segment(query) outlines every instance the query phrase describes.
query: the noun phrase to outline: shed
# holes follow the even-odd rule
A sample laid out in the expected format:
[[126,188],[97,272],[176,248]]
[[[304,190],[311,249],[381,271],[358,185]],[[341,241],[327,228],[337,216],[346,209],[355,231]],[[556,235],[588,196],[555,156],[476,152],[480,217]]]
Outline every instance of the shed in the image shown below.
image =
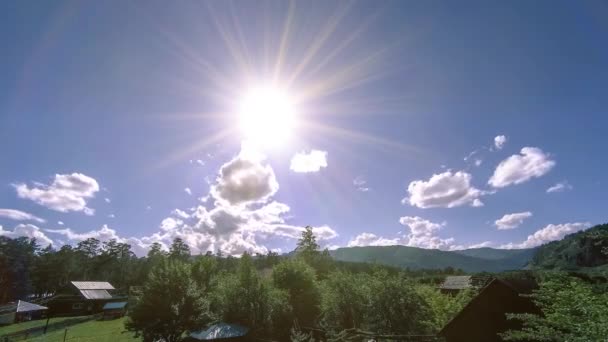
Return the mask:
[[17,303],[13,303],[0,307],[0,324],[11,324],[15,322],[25,321],[42,317],[48,308],[40,305],[24,301],[19,300]]
[[192,342],[201,341],[219,341],[226,342],[237,341],[241,342],[249,340],[248,336],[250,329],[247,327],[236,324],[220,323],[209,326],[207,329],[191,333],[184,341]]
[[105,319],[109,319],[122,317],[125,315],[128,302],[124,301],[125,302],[109,302],[104,305],[102,309],[103,309],[103,318]]
[[487,342],[502,341],[498,334],[510,330],[516,330],[521,328],[520,322],[513,320],[507,320],[506,313],[538,313],[539,311],[530,298],[520,296],[520,294],[529,292],[532,287],[521,287],[522,284],[511,283],[504,280],[493,279],[489,284],[482,288],[478,295],[471,300],[451,321],[447,323],[439,333],[448,342],[468,341],[473,342]]

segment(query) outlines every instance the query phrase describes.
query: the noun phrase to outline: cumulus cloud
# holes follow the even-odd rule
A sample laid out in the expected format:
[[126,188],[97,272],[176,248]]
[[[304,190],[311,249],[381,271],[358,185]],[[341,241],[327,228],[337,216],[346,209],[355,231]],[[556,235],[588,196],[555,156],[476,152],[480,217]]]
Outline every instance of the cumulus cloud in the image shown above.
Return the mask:
[[500,230],[505,230],[512,229],[516,228],[522,224],[524,220],[532,216],[532,212],[526,211],[528,212],[523,212],[508,214],[506,214],[501,218],[495,221],[496,227]]
[[507,137],[504,135],[499,135],[494,138],[494,144],[495,148],[499,150],[503,148],[507,141]]
[[449,249],[454,242],[454,238],[442,239],[435,234],[447,223],[435,223],[417,216],[406,216],[400,218],[399,222],[410,229],[410,234],[407,235],[407,245],[415,247],[435,249]]
[[409,228],[409,233],[403,234],[393,238],[385,238],[372,233],[363,233],[350,240],[347,245],[348,247],[361,246],[380,246],[401,245],[431,249],[457,249],[458,246],[454,246],[454,238],[443,239],[437,236],[437,232],[444,227],[446,223],[437,223],[415,216],[405,216],[400,218],[399,222],[403,225]]
[[59,212],[81,211],[88,215],[94,215],[94,210],[87,207],[87,200],[95,196],[95,193],[99,191],[99,186],[96,180],[90,177],[80,173],[74,173],[70,174],[56,174],[53,182],[49,185],[39,183],[35,183],[31,188],[27,185],[22,183],[14,185],[17,193],[18,197],[33,201],[38,204]]
[[502,161],[497,167],[488,182],[492,187],[500,188],[515,184],[521,184],[533,178],[541,177],[547,173],[555,166],[556,162],[551,159],[550,155],[544,153],[541,149],[534,147],[525,147],[521,149],[520,154],[513,155]]
[[62,235],[72,242],[80,242],[90,238],[94,238],[99,240],[103,242],[115,239],[120,242],[126,241],[125,239],[120,237],[115,230],[110,228],[105,224],[101,228],[97,230],[93,230],[86,232],[82,233],[78,233],[69,228],[59,229],[44,229],[48,233]]
[[566,181],[562,181],[564,182],[560,182],[548,188],[546,191],[548,193],[565,192],[563,191],[571,190],[573,187]]
[[8,230],[4,230],[2,226],[0,226],[0,236],[5,236],[9,238],[13,238],[24,237],[37,239],[36,240],[38,244],[45,247],[54,244],[52,240],[46,236],[42,230],[36,226],[31,224],[18,224],[12,231]]
[[184,192],[189,195],[192,195],[192,192],[190,188],[189,187],[185,187],[187,188],[184,188]]
[[548,242],[561,239],[567,235],[584,229],[590,226],[590,223],[584,223],[578,222],[576,223],[550,224],[528,236],[526,240],[520,243],[511,243],[501,246],[501,248],[513,249],[514,248],[529,248],[536,247]]
[[449,170],[440,174],[434,174],[428,181],[418,180],[411,182],[408,187],[409,197],[404,198],[402,202],[409,202],[410,205],[422,208],[431,208],[438,207],[451,208],[466,205],[478,207],[484,205],[479,198],[486,193],[477,189],[471,185],[471,175],[463,171],[453,172]]
[[466,248],[479,248],[490,247],[494,244],[490,241],[483,241],[483,242],[471,245]]
[[269,165],[265,165],[259,160],[255,158],[251,158],[248,154],[242,153],[241,154],[222,166],[220,170],[215,184],[211,186],[211,194],[216,200],[221,201],[229,205],[236,205],[265,202],[278,191],[279,185],[277,181],[273,170]]
[[104,201],[107,203],[111,203],[111,200],[110,199],[106,197],[105,199],[104,197]]
[[0,217],[4,217],[12,220],[21,221],[35,221],[39,223],[43,223],[46,221],[45,220],[36,216],[19,210],[11,209],[0,209]]
[[302,173],[318,172],[322,168],[327,167],[327,152],[319,150],[311,150],[309,153],[303,152],[298,153],[293,156],[291,160],[290,169],[295,172]]
[[348,247],[375,246],[385,246],[398,245],[402,244],[400,238],[388,239],[380,237],[372,233],[362,233],[357,236],[353,239],[349,241],[347,245]]

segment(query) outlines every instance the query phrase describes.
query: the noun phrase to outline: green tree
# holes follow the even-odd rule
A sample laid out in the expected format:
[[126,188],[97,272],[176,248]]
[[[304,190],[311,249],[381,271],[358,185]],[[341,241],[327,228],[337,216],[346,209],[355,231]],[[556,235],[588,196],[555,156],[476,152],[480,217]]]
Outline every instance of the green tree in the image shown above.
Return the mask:
[[192,266],[192,277],[202,290],[210,291],[213,278],[217,275],[219,266],[217,261],[212,255],[206,255],[197,257],[197,258]]
[[165,260],[153,269],[144,287],[138,302],[129,312],[129,318],[126,324],[127,329],[133,331],[144,338],[144,341],[152,341],[163,340],[167,342],[179,341],[184,333],[202,328],[213,320],[209,312],[209,303],[201,290],[192,279],[189,265],[176,260]]
[[314,261],[315,257],[319,256],[319,246],[317,242],[311,226],[306,226],[299,240],[298,240],[296,249],[297,255],[311,265]]
[[189,261],[190,255],[191,257],[191,252],[189,246],[179,237],[174,239],[170,247],[169,252],[169,257],[178,260],[186,262]]
[[414,289],[414,285],[408,280],[401,275],[393,276],[388,275],[388,273],[381,271],[374,274],[369,280],[370,295],[367,313],[367,321],[369,325],[369,330],[379,333],[396,334],[418,334],[428,332],[430,327],[426,323],[424,318],[429,316],[428,307],[424,300]]
[[417,285],[415,288],[416,292],[422,297],[429,307],[429,316],[423,319],[429,324],[432,333],[436,333],[448,323],[452,318],[456,316],[473,297],[476,291],[470,289],[464,290],[453,296],[443,294],[435,286],[429,285]]
[[361,328],[365,327],[365,319],[368,297],[369,299],[369,276],[365,274],[360,274],[356,275],[349,272],[338,271],[330,274],[322,284],[322,297],[321,310],[324,323],[333,330],[338,331],[354,328]]
[[560,274],[561,275],[550,275],[531,296],[535,303],[541,310],[543,314],[509,314],[509,318],[521,321],[524,327],[520,330],[509,331],[501,335],[505,341],[569,341],[573,342],[594,341],[604,341],[608,335],[608,292],[604,291],[598,292],[589,284],[579,279]]
[[307,264],[301,260],[295,259],[283,261],[274,267],[272,275],[274,286],[287,292],[289,296],[289,301],[298,324],[303,327],[312,327],[314,324],[320,312],[320,294],[316,282],[316,278],[314,270]]
[[239,261],[238,268],[236,274],[225,272],[219,276],[213,292],[212,310],[218,317],[227,322],[238,323],[251,328],[253,336],[273,337],[283,341],[289,335],[290,321],[290,309],[285,292],[276,289],[268,282],[259,276],[249,255],[245,253]]

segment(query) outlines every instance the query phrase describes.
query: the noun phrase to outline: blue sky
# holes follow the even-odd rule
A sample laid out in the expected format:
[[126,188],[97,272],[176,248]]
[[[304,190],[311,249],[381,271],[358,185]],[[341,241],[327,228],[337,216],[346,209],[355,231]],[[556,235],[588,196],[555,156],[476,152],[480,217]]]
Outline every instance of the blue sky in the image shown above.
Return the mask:
[[[292,249],[303,225],[313,225],[324,247],[399,244],[429,248],[456,249],[478,245],[507,248],[531,247],[607,220],[606,194],[608,79],[608,6],[601,2],[536,1],[500,2],[489,1],[443,2],[198,2],[31,2],[7,1],[0,3],[0,146],[3,155],[0,174],[0,235],[33,237],[57,247],[91,237],[126,240],[140,256],[153,241],[168,244],[174,236],[184,238],[195,252],[220,249],[233,254]],[[279,117],[253,111],[242,103],[257,89],[266,89],[274,95],[263,110],[274,111],[277,103],[288,103],[296,121],[288,129]],[[257,114],[251,124],[243,129],[242,116]]]

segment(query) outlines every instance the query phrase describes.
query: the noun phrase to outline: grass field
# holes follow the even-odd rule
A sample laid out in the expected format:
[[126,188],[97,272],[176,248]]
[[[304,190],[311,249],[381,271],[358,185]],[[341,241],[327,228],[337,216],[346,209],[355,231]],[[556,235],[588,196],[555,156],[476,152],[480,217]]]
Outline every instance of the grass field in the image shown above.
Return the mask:
[[[133,337],[133,334],[124,330],[124,318],[119,319],[102,321],[93,320],[72,325],[67,328],[66,341],[104,342],[122,342],[141,341],[141,339]],[[65,327],[54,331],[50,331],[44,335],[28,338],[27,341],[44,342],[60,342],[64,341]],[[46,320],[35,321],[22,323],[0,328],[0,336],[6,334],[28,329],[39,326],[44,326]],[[61,318],[56,319],[61,321]]]

